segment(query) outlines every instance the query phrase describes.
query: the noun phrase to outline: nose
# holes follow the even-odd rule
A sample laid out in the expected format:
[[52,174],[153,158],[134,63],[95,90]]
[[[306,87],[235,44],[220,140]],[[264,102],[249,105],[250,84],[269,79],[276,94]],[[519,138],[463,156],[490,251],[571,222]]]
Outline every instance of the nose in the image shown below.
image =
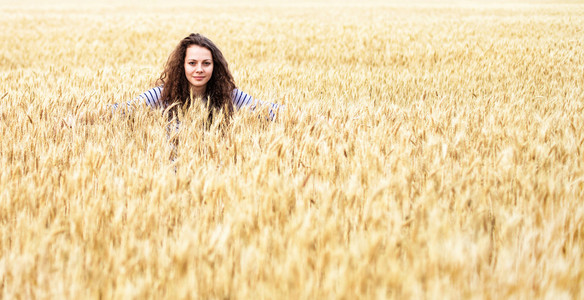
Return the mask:
[[202,66],[201,64],[197,64],[195,70],[198,74],[199,73],[203,71]]

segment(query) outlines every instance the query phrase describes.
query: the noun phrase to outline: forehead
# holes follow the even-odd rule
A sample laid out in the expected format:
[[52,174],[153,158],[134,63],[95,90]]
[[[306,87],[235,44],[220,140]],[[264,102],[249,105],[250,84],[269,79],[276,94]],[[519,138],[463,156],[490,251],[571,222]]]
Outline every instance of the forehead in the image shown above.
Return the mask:
[[192,45],[188,47],[186,51],[185,60],[204,60],[208,59],[212,60],[212,55],[210,50],[204,47],[203,47],[196,45]]

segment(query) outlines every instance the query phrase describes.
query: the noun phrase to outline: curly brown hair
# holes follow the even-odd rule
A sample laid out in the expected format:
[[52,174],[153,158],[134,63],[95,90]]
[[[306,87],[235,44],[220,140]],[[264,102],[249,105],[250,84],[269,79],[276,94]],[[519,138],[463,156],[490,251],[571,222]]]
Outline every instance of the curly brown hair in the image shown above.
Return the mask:
[[180,41],[169,57],[163,71],[158,79],[157,83],[163,85],[161,100],[165,107],[169,106],[176,103],[181,107],[189,108],[191,96],[190,85],[186,77],[184,66],[187,48],[192,45],[196,45],[207,49],[211,52],[213,60],[213,70],[212,75],[206,86],[206,91],[203,97],[207,99],[207,103],[209,110],[209,118],[212,119],[212,113],[214,109],[218,110],[222,110],[227,119],[231,117],[233,113],[232,93],[236,87],[233,77],[228,68],[228,64],[219,48],[209,39],[198,33],[192,33]]

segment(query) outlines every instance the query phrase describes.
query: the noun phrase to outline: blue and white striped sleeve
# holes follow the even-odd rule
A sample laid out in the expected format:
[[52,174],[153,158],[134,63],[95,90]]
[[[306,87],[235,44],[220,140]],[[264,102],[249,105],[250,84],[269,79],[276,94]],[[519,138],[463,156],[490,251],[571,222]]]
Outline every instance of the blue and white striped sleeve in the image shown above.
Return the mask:
[[153,108],[157,108],[162,107],[162,104],[160,100],[163,86],[157,86],[143,93],[137,97],[137,98],[141,99],[144,103]]
[[[133,100],[126,102],[125,104],[124,111],[132,108],[137,105],[141,105],[145,104],[152,108],[157,108],[162,107],[161,99],[160,101],[163,86],[157,86],[143,93],[138,96]],[[111,105],[113,111],[117,110],[118,108],[124,106],[124,104],[115,103]]]
[[238,89],[234,89],[233,94],[233,104],[236,110],[238,110],[244,106],[248,106],[251,111],[255,110],[257,107],[261,107],[265,105],[269,105],[269,114],[270,120],[274,120],[276,116],[279,109],[284,109],[285,107],[284,105],[280,105],[275,103],[265,102],[255,99],[246,93]]

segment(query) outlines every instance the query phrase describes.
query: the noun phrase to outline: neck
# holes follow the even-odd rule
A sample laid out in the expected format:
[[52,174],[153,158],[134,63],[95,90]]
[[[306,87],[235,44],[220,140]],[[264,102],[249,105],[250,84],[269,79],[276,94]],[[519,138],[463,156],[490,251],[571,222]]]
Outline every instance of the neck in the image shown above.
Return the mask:
[[206,86],[202,87],[197,87],[191,86],[191,91],[192,93],[194,98],[203,98],[205,94],[206,90]]

